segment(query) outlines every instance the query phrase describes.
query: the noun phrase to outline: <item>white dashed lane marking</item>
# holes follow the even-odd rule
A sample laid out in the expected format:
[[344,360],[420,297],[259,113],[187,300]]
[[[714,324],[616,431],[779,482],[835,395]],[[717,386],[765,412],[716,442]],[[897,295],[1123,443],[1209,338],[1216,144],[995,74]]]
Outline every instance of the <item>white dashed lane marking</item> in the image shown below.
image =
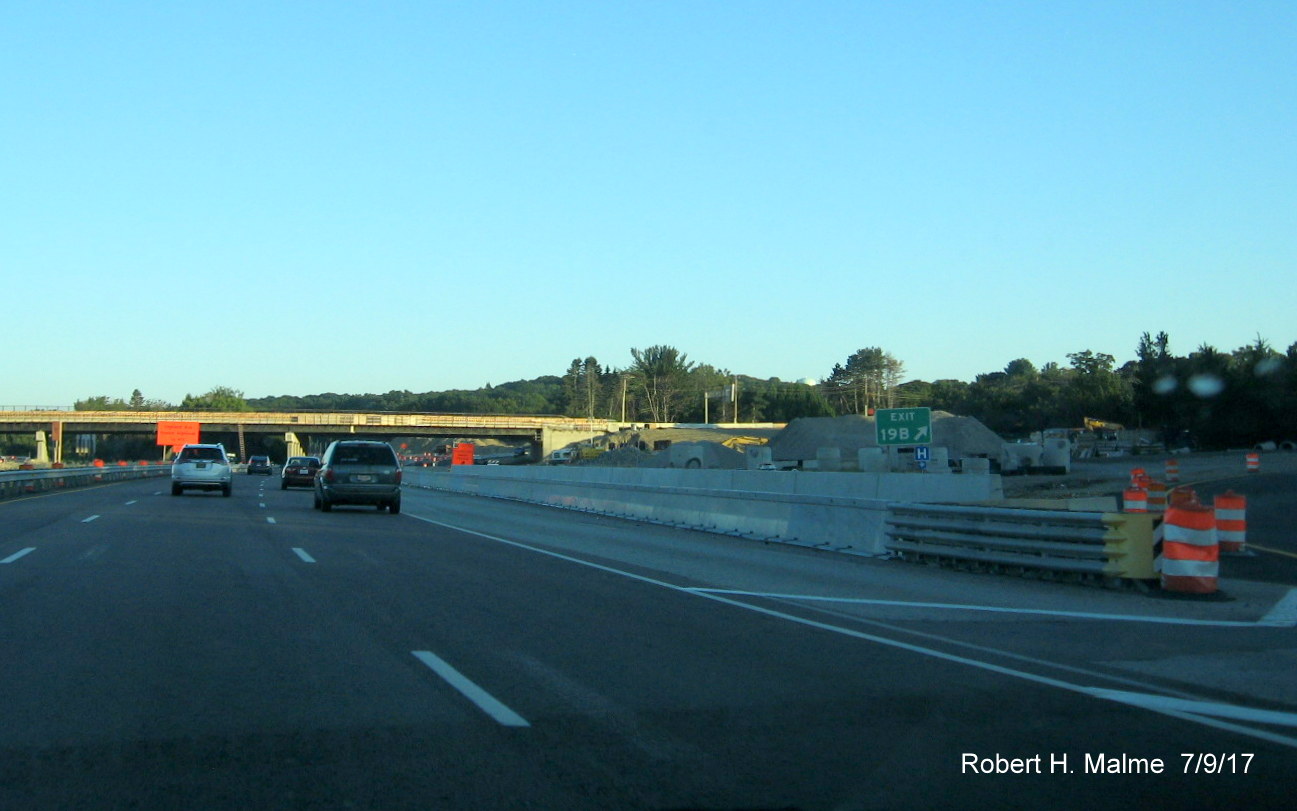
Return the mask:
[[14,562],[32,552],[35,551],[35,547],[27,547],[3,559],[0,559],[0,564],[9,564]]

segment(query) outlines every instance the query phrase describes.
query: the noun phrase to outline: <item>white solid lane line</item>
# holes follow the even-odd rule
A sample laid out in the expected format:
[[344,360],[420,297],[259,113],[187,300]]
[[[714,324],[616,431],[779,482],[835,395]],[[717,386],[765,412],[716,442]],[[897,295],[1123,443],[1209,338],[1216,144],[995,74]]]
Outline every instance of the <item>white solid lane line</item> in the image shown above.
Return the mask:
[[92,515],[82,520],[82,523],[88,523],[98,519],[100,517],[97,513],[96,515]]
[[1297,588],[1293,588],[1282,598],[1278,601],[1262,619],[1259,624],[1285,626],[1297,626]]
[[530,727],[529,723],[519,715],[460,673],[452,666],[429,651],[412,651],[413,655],[435,672],[449,684],[502,725],[513,727]]
[[125,505],[132,505],[137,503],[137,500],[130,500],[126,502],[125,501]]
[[294,547],[292,550],[300,559],[307,563],[314,563],[317,561],[303,549]]
[[0,559],[0,564],[10,564],[30,553],[36,550],[34,547],[28,547],[17,552],[4,559]]
[[1185,712],[1182,706],[1144,700],[1132,701],[1131,694],[1070,682],[1004,666],[842,626],[810,619],[728,597],[723,594],[681,586],[529,544],[512,540],[405,512],[409,516],[428,523],[594,569],[780,619],[793,623],[925,656],[1075,693],[1134,706],[1164,715],[1187,720],[1200,725],[1221,729],[1297,749],[1297,738],[1272,733],[1268,731],[1219,720],[1224,714],[1217,706],[1209,717],[1205,712],[1206,702],[1195,704],[1196,712]]
[[1214,627],[1255,627],[1259,625],[1297,625],[1297,617],[1289,619],[1268,617],[1258,621],[1207,620],[1173,617],[1107,614],[1103,613],[1063,611],[1057,610],[887,600],[867,598],[836,597],[802,594],[779,593],[697,587],[691,587],[683,590],[697,593],[764,598],[788,601],[825,602],[841,604],[924,609],[943,609],[967,612],[982,612],[1048,616],[1069,619],[1151,623]]

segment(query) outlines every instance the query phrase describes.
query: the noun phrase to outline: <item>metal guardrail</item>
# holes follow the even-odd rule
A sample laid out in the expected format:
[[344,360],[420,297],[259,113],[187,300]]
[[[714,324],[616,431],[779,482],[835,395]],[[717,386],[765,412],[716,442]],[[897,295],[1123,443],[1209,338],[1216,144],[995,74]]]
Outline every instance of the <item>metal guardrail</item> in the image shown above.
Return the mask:
[[0,471],[0,499],[60,489],[85,486],[128,479],[170,475],[170,465],[142,465],[136,464],[98,467],[22,470]]
[[885,546],[902,558],[981,565],[988,567],[1061,573],[1069,575],[1140,580],[1157,578],[1153,568],[1154,528],[1158,517],[1151,514],[1080,512],[927,504],[890,504],[884,523]]

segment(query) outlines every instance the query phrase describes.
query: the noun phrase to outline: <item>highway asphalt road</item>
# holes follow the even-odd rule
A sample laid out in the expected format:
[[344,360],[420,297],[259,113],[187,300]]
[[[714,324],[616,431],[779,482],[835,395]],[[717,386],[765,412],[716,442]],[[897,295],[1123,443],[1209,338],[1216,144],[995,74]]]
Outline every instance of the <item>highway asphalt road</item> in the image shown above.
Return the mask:
[[1246,518],[1249,543],[1246,554],[1238,556],[1224,556],[1220,562],[1223,577],[1297,585],[1297,532],[1293,528],[1294,500],[1297,496],[1297,473],[1284,472],[1264,475],[1245,475],[1197,484],[1194,488],[1203,504],[1211,505],[1218,494],[1230,491],[1246,497]]
[[169,495],[165,480],[139,481],[0,502],[0,809],[226,809],[1007,808],[1290,807],[1297,760],[1297,697],[1293,683],[1297,605],[1282,585],[1239,586],[1232,602],[1174,602],[1141,594],[949,572],[409,488],[398,517],[360,507],[314,512],[309,491],[279,491],[277,478],[239,476],[233,494]]

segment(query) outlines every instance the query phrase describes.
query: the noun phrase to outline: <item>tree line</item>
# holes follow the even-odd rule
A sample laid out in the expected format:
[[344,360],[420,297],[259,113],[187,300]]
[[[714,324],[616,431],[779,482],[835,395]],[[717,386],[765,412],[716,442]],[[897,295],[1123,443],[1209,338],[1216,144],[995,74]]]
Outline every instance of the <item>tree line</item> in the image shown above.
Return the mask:
[[[624,367],[603,364],[593,356],[573,359],[564,373],[474,389],[416,393],[406,390],[375,394],[318,394],[246,398],[240,390],[222,386],[200,395],[187,395],[177,408],[196,411],[285,410],[373,411],[447,413],[554,414],[599,419],[650,422],[786,422],[798,418],[872,413],[877,408],[919,405],[975,417],[1005,438],[1019,438],[1045,428],[1078,428],[1087,417],[1162,432],[1168,442],[1191,442],[1206,448],[1248,445],[1267,439],[1297,439],[1297,342],[1281,354],[1262,338],[1228,353],[1204,344],[1183,357],[1173,353],[1166,332],[1140,336],[1135,359],[1118,367],[1114,356],[1085,349],[1067,355],[1067,365],[1051,362],[1039,367],[1026,358],[1013,359],[1001,370],[978,374],[974,380],[903,381],[905,364],[880,347],[866,347],[852,353],[815,384],[751,377],[693,361],[677,348],[665,345],[630,349],[632,362]],[[137,388],[127,401],[97,395],[75,403],[78,410],[171,410],[171,404],[145,398]]]
[[1113,356],[1088,350],[1067,354],[1068,366],[1049,363],[1038,369],[1027,359],[1012,360],[1002,371],[979,374],[973,382],[949,380],[906,382],[897,387],[899,401],[974,416],[1004,437],[1021,437],[1049,427],[1076,428],[1088,417],[1159,432],[1166,443],[1211,448],[1250,446],[1266,440],[1297,440],[1297,342],[1281,354],[1262,338],[1227,353],[1205,344],[1184,356],[1173,354],[1167,333],[1142,334],[1136,348],[1136,358],[1118,367]]

